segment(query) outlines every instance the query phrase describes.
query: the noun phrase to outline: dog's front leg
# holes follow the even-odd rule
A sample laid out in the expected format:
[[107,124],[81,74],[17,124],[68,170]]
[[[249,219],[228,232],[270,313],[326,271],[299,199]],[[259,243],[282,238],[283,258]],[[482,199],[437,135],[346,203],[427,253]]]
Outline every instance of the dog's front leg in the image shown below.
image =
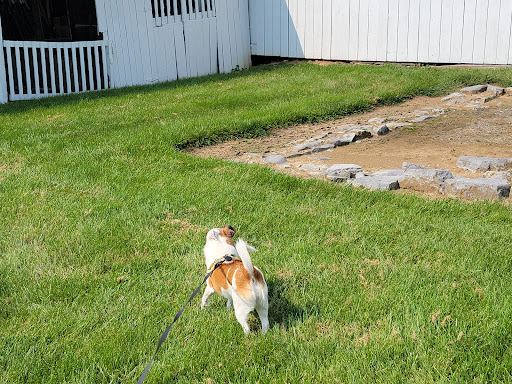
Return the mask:
[[213,288],[207,285],[204,292],[203,297],[202,295],[201,309],[205,309],[206,308],[208,304],[208,300],[211,295],[215,292]]

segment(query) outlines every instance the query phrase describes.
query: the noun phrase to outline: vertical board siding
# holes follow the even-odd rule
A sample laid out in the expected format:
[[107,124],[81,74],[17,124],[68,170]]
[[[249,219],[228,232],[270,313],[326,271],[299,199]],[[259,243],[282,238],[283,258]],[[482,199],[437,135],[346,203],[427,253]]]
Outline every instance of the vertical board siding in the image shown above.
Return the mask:
[[486,64],[512,64],[512,1],[508,0],[249,0],[251,45],[253,54],[297,58],[368,61]]
[[[118,87],[167,81],[222,72],[229,72],[237,68],[247,68],[251,65],[250,52],[250,41],[255,36],[250,36],[249,25],[249,0],[171,0],[95,0],[98,14],[98,29],[111,44],[110,67],[112,86]],[[280,52],[276,42],[275,52]],[[261,20],[268,19],[263,14]],[[266,28],[262,27],[260,32],[264,32]]]

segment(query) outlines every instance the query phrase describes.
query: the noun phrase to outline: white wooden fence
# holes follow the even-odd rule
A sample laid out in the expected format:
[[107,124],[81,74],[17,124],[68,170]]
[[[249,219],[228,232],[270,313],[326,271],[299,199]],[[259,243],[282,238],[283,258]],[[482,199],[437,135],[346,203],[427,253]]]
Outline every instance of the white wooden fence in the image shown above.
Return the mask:
[[486,64],[512,64],[512,0],[250,0],[250,17],[252,53],[258,55],[334,60]]
[[113,87],[153,83],[222,72],[229,72],[236,68],[247,68],[251,65],[250,53],[248,0],[96,0],[99,29],[111,46],[111,82]]
[[105,42],[99,41],[64,43],[59,43],[24,41],[3,41],[3,50],[2,55],[5,59],[5,69],[7,77],[6,86],[9,100],[19,100],[70,93],[81,92],[108,88],[108,68],[107,47]]

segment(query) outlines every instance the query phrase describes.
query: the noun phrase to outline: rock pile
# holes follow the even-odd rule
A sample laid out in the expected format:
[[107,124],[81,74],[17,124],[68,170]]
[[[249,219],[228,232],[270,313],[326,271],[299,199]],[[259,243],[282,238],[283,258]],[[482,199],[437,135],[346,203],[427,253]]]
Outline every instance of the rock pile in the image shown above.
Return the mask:
[[[460,168],[476,172],[486,172],[483,177],[470,179],[453,175],[450,171],[441,169],[428,169],[412,163],[404,163],[402,169],[396,169],[365,173],[362,167],[356,164],[336,164],[329,167],[321,164],[305,163],[292,165],[288,160],[300,158],[310,155],[309,159],[331,160],[329,157],[317,155],[322,152],[331,151],[335,148],[353,144],[372,137],[390,134],[395,130],[440,117],[446,112],[442,107],[426,107],[415,111],[409,116],[374,117],[368,120],[368,124],[334,127],[329,131],[305,140],[297,140],[283,146],[280,150],[267,155],[257,154],[246,154],[251,162],[263,159],[264,163],[275,165],[282,168],[294,168],[301,172],[307,172],[313,176],[322,176],[329,180],[376,190],[412,189],[416,191],[476,199],[498,199],[509,196],[512,177],[512,159],[503,159],[483,157],[461,156],[456,163]],[[508,92],[512,94],[512,89],[507,89],[487,84],[464,88],[441,99],[446,106],[458,106],[472,108],[486,108],[483,104]]]

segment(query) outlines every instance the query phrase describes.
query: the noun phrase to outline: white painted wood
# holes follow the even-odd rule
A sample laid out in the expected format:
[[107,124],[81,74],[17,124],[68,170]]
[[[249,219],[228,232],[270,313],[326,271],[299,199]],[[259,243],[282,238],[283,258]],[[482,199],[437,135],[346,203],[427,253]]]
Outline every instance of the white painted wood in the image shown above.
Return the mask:
[[[312,1],[306,0],[304,3],[305,8],[304,31],[304,37],[305,35],[304,44],[304,58],[310,59],[315,57],[315,31],[314,27],[315,21],[315,9],[319,6],[315,7]],[[316,0],[320,5],[323,0]]]
[[71,73],[69,55],[69,44],[65,44],[63,48],[64,56],[64,71],[66,80],[66,84],[65,93],[72,93],[71,80]]
[[359,36],[359,10],[360,0],[349,0],[349,33],[348,37],[349,41],[348,58],[350,60],[357,60],[358,56]]
[[421,0],[410,0],[409,7],[408,27],[407,40],[407,59],[404,61],[411,62],[418,62],[418,52],[420,28],[420,4]]
[[[280,25],[281,19],[281,0],[272,0],[272,32],[273,30],[272,39],[272,56],[280,56],[281,34],[281,29]],[[247,0],[243,0],[240,4],[239,9],[239,13],[243,12],[240,6],[241,6],[243,1],[245,7]]]
[[187,78],[188,76],[186,62],[186,57],[184,35],[184,23],[176,23],[172,26],[174,30],[174,44],[175,48],[176,62],[177,78],[180,79]]
[[331,60],[332,29],[332,0],[323,0],[322,19],[322,37],[320,42],[321,46],[321,58],[327,60]]
[[463,30],[464,26],[464,22],[465,0],[454,0],[453,7],[452,26],[450,44],[450,48],[449,63],[462,63]]
[[369,0],[364,0],[359,2],[358,32],[358,37],[357,60],[366,61],[368,60],[368,45],[369,23]]
[[[43,93],[44,95],[48,94],[48,90],[47,71],[46,72],[47,65],[46,46],[41,43],[41,59],[42,75],[43,89]],[[12,86],[11,89],[13,89]]]
[[368,60],[373,61],[377,61],[377,47],[379,28],[379,0],[369,0],[368,13],[368,26],[367,49],[367,56]]
[[58,91],[59,94],[64,94],[64,75],[62,57],[62,53],[63,43],[57,43],[56,46],[56,50],[55,50],[57,57],[57,74],[58,82],[59,86]]
[[389,0],[379,0],[378,13],[377,36],[376,59],[378,61],[384,62],[387,61],[388,37],[388,28],[389,6]]
[[1,16],[0,19],[0,104],[8,102],[8,93],[6,71],[6,65],[4,55],[4,47],[2,33],[2,29]]
[[[489,0],[478,0],[477,3],[476,12],[475,31],[472,63],[479,64],[484,64],[485,62],[486,37],[487,31],[487,25],[489,5]],[[496,0],[490,0],[493,1],[498,1]]]
[[511,36],[512,16],[512,1],[504,1],[502,0],[499,18],[498,37],[497,43],[496,64],[508,64],[509,60],[509,52]]
[[55,48],[54,50],[54,45],[48,45],[49,64],[50,80],[50,85],[49,94],[52,95],[56,95],[57,93],[55,72],[56,70],[54,58]]
[[438,62],[443,63],[449,63],[451,54],[451,43],[453,23],[453,10],[454,0],[443,0],[441,4],[440,33],[438,43],[439,47],[439,51]]
[[388,21],[387,44],[386,61],[394,62],[397,61],[398,45],[398,34],[399,12],[399,0],[389,0],[388,5]]
[[461,63],[472,63],[473,59],[473,52],[475,37],[476,10],[477,2],[478,0],[465,0],[464,9],[464,15],[463,36],[461,58]]
[[78,63],[77,59],[79,59],[79,56],[77,56],[77,52],[79,49],[79,43],[75,42],[71,44],[72,59],[73,67],[74,92],[79,92],[80,90],[78,71]]
[[40,91],[40,73],[39,69],[38,52],[40,49],[40,42],[33,42],[32,45],[32,57],[34,80],[34,90],[36,95],[39,96],[41,92]]
[[432,4],[431,7],[430,28],[429,41],[429,54],[428,61],[434,63],[439,62],[440,52],[441,27],[442,9],[440,4]]
[[283,55],[286,57],[290,57],[295,58],[299,56],[299,50],[300,44],[296,26],[298,22],[298,0],[288,0],[289,12],[289,16],[290,18],[288,24],[289,27],[288,32],[288,48],[287,55]]
[[297,18],[297,22],[296,26],[298,39],[297,52],[297,58],[305,58],[305,48],[306,44],[305,40],[306,26],[306,0],[297,0],[297,11],[298,9]]
[[10,94],[14,94],[14,73],[13,69],[14,65],[13,64],[12,47],[6,44],[4,45],[7,51],[7,61],[6,63],[7,67],[7,71],[9,86],[9,90]]
[[28,95],[32,95],[32,87],[31,82],[32,84],[32,78],[30,68],[30,61],[29,56],[28,49],[31,44],[25,44],[23,47],[23,55],[25,66],[25,78],[26,94]]
[[[500,23],[500,18],[503,0],[494,0],[489,2],[488,7],[488,14],[486,30],[486,39],[484,55],[484,61],[493,64],[497,63],[499,31]],[[510,2],[512,0],[505,0],[506,2]]]
[[[264,5],[265,3],[262,1],[255,1],[251,0],[249,3],[249,20],[250,24],[251,46],[251,50],[252,54],[257,55],[264,55],[265,29],[264,22],[265,24]],[[220,30],[220,25],[216,27]],[[221,36],[218,37],[221,39]]]
[[409,46],[408,42],[409,30],[410,0],[399,0],[398,7],[398,17],[397,40],[397,54],[396,61],[401,62],[409,62],[409,56],[408,52]]
[[264,15],[263,24],[264,30],[263,53],[266,56],[271,56],[272,54],[273,44],[272,40],[273,36],[273,13],[272,0],[260,0]]

